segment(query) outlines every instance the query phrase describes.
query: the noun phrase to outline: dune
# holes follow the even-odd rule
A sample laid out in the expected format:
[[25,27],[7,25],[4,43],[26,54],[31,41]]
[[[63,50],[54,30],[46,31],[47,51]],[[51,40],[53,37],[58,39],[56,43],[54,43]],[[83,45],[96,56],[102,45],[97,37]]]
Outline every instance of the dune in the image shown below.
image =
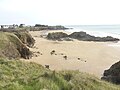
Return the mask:
[[[35,55],[30,59],[27,61],[30,61],[35,62],[44,66],[47,65],[49,65],[51,70],[78,70],[80,71],[89,73],[99,77],[99,79],[102,75],[104,71],[104,70],[108,69],[111,65],[118,61],[119,61],[120,57],[120,47],[114,48],[116,47],[111,47],[107,44],[110,44],[114,42],[93,42],[73,40],[74,41],[54,41],[48,40],[44,38],[45,35],[50,32],[56,32],[55,30],[53,31],[49,31],[45,30],[47,31],[30,31],[30,33],[34,38],[36,43],[35,44],[34,48],[30,48],[31,51],[34,52]],[[53,50],[55,50],[55,53],[52,55],[49,53]],[[57,30],[57,32],[66,32],[63,30]],[[64,56],[67,56],[67,59],[64,58]],[[41,37],[42,35],[43,37]]]

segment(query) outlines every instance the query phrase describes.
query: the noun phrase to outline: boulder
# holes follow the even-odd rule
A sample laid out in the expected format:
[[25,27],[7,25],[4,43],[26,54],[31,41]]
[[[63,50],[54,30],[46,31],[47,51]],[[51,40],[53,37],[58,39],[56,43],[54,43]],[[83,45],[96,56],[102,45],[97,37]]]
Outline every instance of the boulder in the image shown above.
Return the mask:
[[72,38],[84,41],[93,41],[94,40],[94,36],[92,36],[90,35],[85,32],[75,32],[71,34],[70,33],[69,37]]
[[56,32],[54,33],[48,33],[47,38],[47,39],[54,40],[61,40],[61,38],[65,38],[69,36],[65,33],[61,32]]
[[103,77],[101,79],[111,82],[116,84],[120,84],[120,61],[112,65],[109,69],[104,71]]

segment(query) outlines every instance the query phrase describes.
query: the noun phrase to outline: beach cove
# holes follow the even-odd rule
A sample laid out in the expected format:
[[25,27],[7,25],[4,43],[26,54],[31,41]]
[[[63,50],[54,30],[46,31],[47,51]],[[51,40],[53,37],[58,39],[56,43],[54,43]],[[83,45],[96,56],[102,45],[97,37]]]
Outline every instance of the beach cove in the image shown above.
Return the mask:
[[[62,32],[69,33],[63,30],[59,30],[55,31],[56,30],[51,30],[49,31],[30,31],[30,33],[34,38],[36,43],[35,44],[34,48],[30,48],[31,51],[35,54],[29,61],[35,62],[44,66],[47,65],[49,65],[51,70],[57,70],[55,71],[64,70],[78,70],[82,72],[86,72],[94,75],[100,78],[101,78],[102,74],[103,74],[104,70],[108,69],[111,65],[120,60],[120,47],[116,47],[110,46],[108,46],[115,43],[113,42],[101,42],[83,41],[74,40],[72,41],[57,41],[47,40],[47,39],[40,36],[46,36],[46,33],[53,32]],[[55,54],[53,55],[50,54],[51,50],[52,51],[55,50]],[[67,56],[67,60],[66,60],[62,57]]]

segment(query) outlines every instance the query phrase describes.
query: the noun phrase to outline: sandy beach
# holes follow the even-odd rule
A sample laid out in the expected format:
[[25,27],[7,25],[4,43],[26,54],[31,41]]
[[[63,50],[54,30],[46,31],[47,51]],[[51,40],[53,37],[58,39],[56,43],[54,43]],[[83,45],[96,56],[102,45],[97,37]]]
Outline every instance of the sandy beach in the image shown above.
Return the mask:
[[[86,72],[94,75],[100,78],[102,75],[105,69],[108,69],[111,65],[120,60],[120,47],[116,47],[110,46],[107,44],[112,44],[112,42],[108,43],[109,42],[96,42],[80,41],[76,40],[72,41],[54,41],[48,40],[40,36],[43,36],[50,32],[57,32],[55,31],[30,31],[30,33],[34,38],[36,43],[35,44],[34,48],[30,48],[30,50],[34,52],[35,56],[34,56],[30,59],[27,61],[32,61],[42,65],[44,66],[46,65],[50,65],[50,69],[53,70],[78,70],[82,72]],[[55,50],[55,54],[53,55],[52,55],[49,53],[53,50]],[[62,57],[64,56],[67,56],[67,60],[64,60],[66,59]],[[59,32],[63,30],[58,30]],[[65,32],[64,30],[63,32]]]

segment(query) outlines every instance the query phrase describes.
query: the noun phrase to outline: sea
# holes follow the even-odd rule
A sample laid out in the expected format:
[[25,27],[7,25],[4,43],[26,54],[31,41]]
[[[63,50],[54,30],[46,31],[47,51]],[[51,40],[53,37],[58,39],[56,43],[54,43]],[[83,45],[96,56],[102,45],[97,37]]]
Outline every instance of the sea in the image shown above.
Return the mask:
[[[83,31],[91,35],[96,36],[102,37],[111,36],[115,38],[119,38],[120,40],[120,25],[68,25],[65,27],[70,28],[72,28],[65,31],[70,32],[78,32]],[[116,43],[109,46],[113,46],[120,47],[120,41],[116,44]]]

